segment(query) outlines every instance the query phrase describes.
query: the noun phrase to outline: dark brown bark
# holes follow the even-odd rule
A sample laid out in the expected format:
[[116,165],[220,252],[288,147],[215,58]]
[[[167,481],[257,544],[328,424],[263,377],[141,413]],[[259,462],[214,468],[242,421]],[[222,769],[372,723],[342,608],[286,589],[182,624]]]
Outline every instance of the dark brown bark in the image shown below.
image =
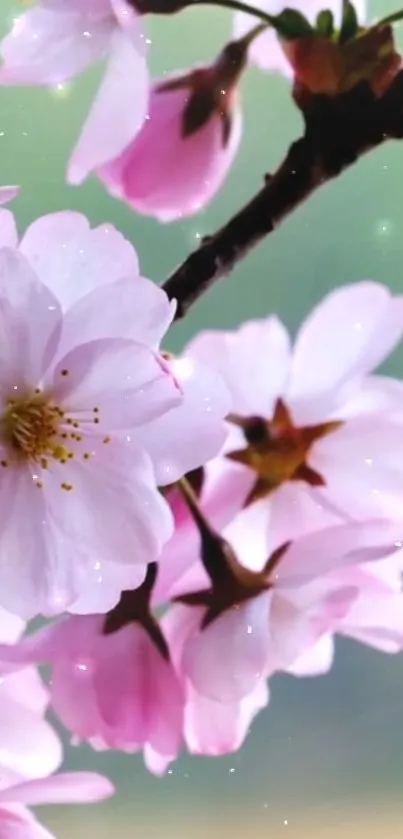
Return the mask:
[[346,94],[331,98],[323,96],[312,97],[308,103],[302,103],[305,120],[305,134],[291,146],[283,162],[272,176],[267,176],[264,186],[251,201],[215,234],[204,239],[199,249],[190,254],[184,262],[169,278],[163,286],[169,297],[178,301],[177,319],[182,318],[192,304],[218,280],[226,276],[237,263],[269,234],[318,188],[332,180],[366,153],[390,138],[403,138],[403,71],[400,71],[383,97],[377,98],[368,83],[362,83]]

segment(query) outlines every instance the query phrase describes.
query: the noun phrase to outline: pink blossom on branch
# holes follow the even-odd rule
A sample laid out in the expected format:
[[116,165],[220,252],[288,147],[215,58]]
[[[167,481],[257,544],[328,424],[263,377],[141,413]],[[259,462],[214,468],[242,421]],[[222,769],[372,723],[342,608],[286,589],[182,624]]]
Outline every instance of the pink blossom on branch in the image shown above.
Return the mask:
[[269,535],[277,543],[293,537],[294,533],[319,527],[321,518],[362,519],[378,516],[399,518],[403,499],[403,462],[400,456],[402,425],[397,410],[402,403],[403,389],[400,382],[369,373],[381,363],[400,341],[403,331],[403,298],[392,296],[386,287],[369,281],[334,290],[315,308],[302,325],[292,346],[284,326],[274,317],[248,323],[233,332],[208,332],[199,334],[187,349],[187,354],[213,366],[219,371],[232,395],[231,429],[216,470],[215,494],[218,498],[220,480],[227,503],[231,492],[233,505],[238,501],[237,540],[250,541],[251,528],[260,538],[254,537],[255,552],[259,542],[260,560],[264,561]]
[[[160,342],[173,317],[174,307],[161,289],[140,276],[136,254],[130,244],[109,224],[92,231],[85,217],[75,213],[62,213],[36,220],[19,243],[12,215],[4,209],[0,214],[2,297],[8,301],[2,316],[7,329],[19,331],[20,340],[10,343],[10,357],[3,359],[3,375],[10,379],[3,389],[1,441],[5,464],[1,471],[0,489],[7,499],[4,515],[10,511],[3,537],[4,555],[0,544],[0,577],[6,581],[3,590],[8,607],[25,615],[61,611],[68,606],[78,612],[103,612],[113,607],[123,590],[140,584],[148,561],[153,561],[173,528],[168,506],[156,486],[169,483],[217,452],[225,436],[223,418],[229,409],[228,395],[220,379],[195,361],[166,361],[159,352]],[[73,398],[70,389],[75,377],[64,356],[80,365],[77,405],[63,417],[54,413]],[[24,455],[27,471],[22,470],[21,456],[8,458],[23,425],[31,450]],[[86,364],[96,410],[90,423],[84,382]],[[121,406],[112,419],[112,392],[107,393],[111,380],[115,394],[120,393]],[[32,513],[22,530],[18,521],[27,503]],[[17,562],[6,561],[20,552],[25,570],[21,577]],[[36,519],[39,523],[44,518],[47,527],[31,531]],[[28,373],[27,360],[34,353],[32,376]],[[79,493],[72,472],[81,474]],[[106,502],[105,515],[100,515],[102,494]],[[14,398],[20,388],[25,388],[22,400]],[[56,509],[61,498],[64,519]],[[104,366],[96,363],[97,347]],[[41,342],[36,338],[41,323]],[[126,355],[126,366],[118,348]],[[54,571],[49,576],[47,561]],[[13,398],[18,412],[11,409]]]
[[148,78],[146,60],[146,44],[139,18],[132,5],[122,0],[40,0],[34,6],[15,20],[12,30],[4,39],[0,47],[0,85],[43,85],[54,86],[72,78],[96,61],[108,56],[108,64],[106,72],[70,162],[69,172],[71,180],[80,183],[93,168],[120,153],[141,127],[146,114],[148,99]]
[[[11,220],[4,227],[3,239],[0,225],[0,243],[18,248],[42,280],[60,301],[64,314],[59,353],[68,349],[78,330],[83,343],[92,339],[125,337],[158,350],[175,314],[175,305],[156,284],[142,277],[137,255],[131,243],[110,224],[104,224],[92,230],[85,216],[72,212],[61,212],[43,216],[30,225],[18,244],[18,235]],[[164,415],[163,426],[158,418],[148,421],[146,427],[137,429],[138,443],[146,435],[158,484],[163,485],[172,483],[184,474],[206,462],[218,452],[226,436],[223,419],[230,409],[229,395],[221,377],[204,365],[185,355],[179,358],[169,358],[163,363],[179,386],[183,396],[177,408]]]
[[57,353],[63,322],[59,301],[36,276],[22,254],[5,247],[0,252],[0,308],[3,349],[0,389],[1,504],[3,519],[0,543],[0,584],[2,603],[23,616],[60,612],[80,594],[80,581],[94,566],[102,578],[102,565],[111,563],[133,588],[141,581],[148,561],[155,557],[170,534],[172,525],[168,508],[157,489],[151,459],[144,445],[136,442],[136,428],[180,403],[180,390],[160,357],[146,346],[129,339],[99,338],[80,345],[77,330],[77,343],[61,356]]
[[181,747],[185,696],[183,687],[170,660],[169,648],[160,627],[149,611],[149,599],[157,568],[150,565],[144,583],[134,592],[124,592],[120,602],[108,615],[93,615],[71,617],[49,626],[13,645],[1,647],[0,658],[4,661],[26,664],[46,662],[52,665],[50,688],[52,706],[68,730],[80,741],[88,741],[96,750],[115,749],[131,753],[143,750],[146,766],[157,775],[163,773],[171,761],[175,759]]
[[238,104],[237,84],[246,60],[246,44],[236,42],[227,46],[213,65],[163,79],[152,86],[148,117],[138,135],[117,158],[98,169],[97,173],[112,195],[123,200],[138,212],[155,217],[162,222],[167,222],[196,213],[210,201],[220,188],[236,155],[241,137],[241,115]]
[[[203,564],[210,569],[206,580],[206,570],[201,573],[197,564],[193,570],[193,585],[190,585],[191,574],[184,581],[179,605],[173,606],[175,630],[174,641],[179,647],[179,654],[173,645],[173,657],[179,657],[179,670],[201,697],[224,703],[238,701],[254,691],[260,682],[276,671],[289,669],[305,651],[310,649],[326,634],[334,632],[338,621],[347,614],[359,591],[358,587],[334,572],[394,553],[401,547],[402,526],[384,521],[373,521],[361,524],[339,525],[310,534],[273,552],[261,571],[249,571],[247,551],[239,555],[243,565],[217,541],[204,542]],[[253,532],[249,536],[253,544]]]
[[[285,54],[275,31],[269,27],[255,39],[250,48],[249,55],[250,60],[263,70],[271,72],[278,72],[290,79],[293,74],[292,67]],[[281,13],[285,7],[299,11],[308,19],[311,24],[315,23],[316,16],[326,8],[335,15],[336,25],[340,23],[342,14],[342,0],[303,0],[291,0],[285,3],[281,0],[254,0],[253,5],[273,15]],[[234,37],[244,37],[256,24],[256,18],[243,12],[237,12],[234,17]],[[353,4],[356,10],[360,22],[364,21],[366,9],[366,0],[354,0]]]

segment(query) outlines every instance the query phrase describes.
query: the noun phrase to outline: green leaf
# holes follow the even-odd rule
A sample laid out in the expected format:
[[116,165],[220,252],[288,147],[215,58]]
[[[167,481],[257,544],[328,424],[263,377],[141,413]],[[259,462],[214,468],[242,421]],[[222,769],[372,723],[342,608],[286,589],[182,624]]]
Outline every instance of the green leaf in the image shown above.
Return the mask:
[[280,36],[287,40],[292,40],[307,37],[312,37],[316,32],[304,15],[293,9],[285,8],[280,14],[276,16],[274,27]]
[[325,37],[330,38],[334,35],[334,19],[333,12],[329,10],[323,10],[317,15],[316,22],[316,29],[317,33]]
[[359,25],[356,11],[352,3],[348,0],[344,0],[343,5],[343,12],[342,23],[339,36],[340,43],[343,43],[355,37],[359,29]]

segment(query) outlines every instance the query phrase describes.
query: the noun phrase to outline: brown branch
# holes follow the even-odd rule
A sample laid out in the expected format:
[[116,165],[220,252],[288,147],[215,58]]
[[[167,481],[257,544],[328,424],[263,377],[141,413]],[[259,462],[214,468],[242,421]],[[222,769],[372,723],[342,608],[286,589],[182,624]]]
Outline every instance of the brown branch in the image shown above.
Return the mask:
[[368,83],[361,83],[348,93],[332,98],[321,96],[312,97],[309,106],[305,108],[305,134],[291,146],[283,162],[273,176],[269,177],[260,192],[226,224],[213,235],[205,238],[199,249],[190,254],[183,264],[173,273],[163,286],[169,297],[178,301],[177,319],[182,318],[192,304],[218,280],[227,275],[238,262],[254,247],[258,244],[317,189],[337,176],[362,156],[388,139],[403,137],[403,71],[400,71],[383,97],[377,98]]

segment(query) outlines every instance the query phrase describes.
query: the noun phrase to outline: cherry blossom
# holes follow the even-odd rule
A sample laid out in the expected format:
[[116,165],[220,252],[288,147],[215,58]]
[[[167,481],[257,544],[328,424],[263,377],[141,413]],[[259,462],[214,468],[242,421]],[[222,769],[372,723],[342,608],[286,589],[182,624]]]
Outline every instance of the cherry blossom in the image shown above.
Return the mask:
[[228,45],[213,65],[162,79],[154,84],[151,91],[148,118],[137,136],[117,158],[98,169],[98,174],[112,195],[125,201],[138,212],[154,216],[163,223],[196,213],[211,200],[222,184],[235,157],[241,137],[241,115],[237,103],[237,82],[246,60],[246,46],[240,42]]
[[[79,213],[59,212],[38,218],[26,231],[20,240],[11,214],[6,210],[0,213],[0,244],[18,248],[52,293],[59,299],[64,315],[58,353],[66,352],[75,341],[78,329],[82,343],[99,338],[130,338],[157,351],[174,316],[176,306],[157,285],[141,276],[137,255],[131,243],[110,224],[104,224],[92,230],[86,217]],[[170,357],[163,362],[183,392],[177,408],[164,415],[162,426],[159,418],[149,419],[145,428],[137,429],[137,441],[145,434],[159,485],[171,484],[186,472],[198,467],[218,452],[226,436],[223,418],[230,409],[229,395],[220,376],[205,365],[185,354],[178,358]],[[180,426],[180,447],[176,444]]]
[[155,774],[162,774],[177,754],[182,742],[184,703],[184,691],[170,661],[169,649],[161,629],[147,608],[157,567],[150,565],[143,585],[133,592],[124,592],[119,604],[107,616],[93,615],[71,617],[47,626],[38,632],[9,647],[2,646],[0,656],[10,662],[35,663],[46,662],[52,665],[50,685],[52,706],[66,727],[80,741],[87,741],[96,749],[118,749],[130,753],[143,750],[146,764]]
[[0,85],[40,85],[55,86],[71,79],[99,59],[108,56],[107,70],[70,162],[69,171],[70,181],[80,183],[91,170],[118,154],[137,133],[146,115],[148,100],[148,80],[144,34],[134,7],[125,0],[42,0],[15,20],[12,30],[4,39],[0,48],[2,63],[0,70]]
[[[262,69],[271,72],[278,72],[287,77],[292,77],[292,68],[273,29],[268,28],[252,44],[249,53],[250,60],[256,64]],[[291,0],[285,4],[280,0],[254,0],[254,6],[260,8],[273,15],[281,13],[285,7],[299,11],[313,24],[318,13],[326,8],[334,14],[336,19],[341,20],[342,0],[331,0],[325,3],[321,0]],[[256,25],[256,18],[242,12],[236,12],[234,20],[234,37],[242,37]],[[364,21],[366,9],[366,0],[354,0],[354,6],[360,20]]]
[[63,317],[56,296],[39,280],[21,254],[5,247],[0,252],[0,311],[3,348],[0,394],[1,493],[3,522],[0,543],[0,574],[2,603],[21,616],[61,611],[80,594],[80,576],[95,566],[101,578],[103,562],[125,566],[124,575],[131,588],[141,582],[147,562],[153,560],[172,531],[170,511],[157,489],[151,460],[143,443],[136,441],[136,428],[167,411],[181,400],[179,389],[159,355],[140,343],[127,339],[103,338],[76,344],[61,359],[57,352]]
[[247,562],[253,549],[240,555],[243,565],[220,540],[204,541],[203,568],[197,564],[193,566],[193,585],[190,575],[185,575],[179,604],[172,607],[175,630],[174,641],[179,647],[179,654],[174,650],[173,655],[179,657],[179,669],[185,679],[190,681],[196,693],[211,700],[227,703],[238,701],[254,691],[260,682],[276,671],[288,669],[324,636],[328,634],[347,613],[359,590],[355,582],[334,575],[336,571],[396,552],[401,545],[402,526],[380,521],[335,526],[312,533],[274,551],[261,571],[249,571]]
[[52,835],[38,823],[36,819],[25,805],[31,805],[75,803],[81,803],[99,801],[110,796],[114,791],[110,782],[105,778],[95,773],[81,772],[74,773],[63,773],[34,780],[24,780],[18,779],[0,790],[0,831],[2,838],[7,839],[52,839]]
[[302,325],[292,347],[286,330],[276,317],[248,323],[233,332],[202,332],[187,349],[187,354],[217,367],[232,394],[231,430],[222,453],[221,470],[216,466],[217,481],[221,481],[227,504],[230,492],[233,505],[238,498],[237,539],[250,540],[251,527],[261,543],[261,559],[266,555],[265,534],[276,532],[278,541],[293,538],[294,528],[318,528],[322,515],[365,520],[372,516],[400,517],[402,500],[401,421],[397,411],[402,402],[403,391],[400,381],[368,374],[381,363],[400,341],[403,329],[403,297],[393,297],[386,287],[369,281],[334,290],[315,308]]

